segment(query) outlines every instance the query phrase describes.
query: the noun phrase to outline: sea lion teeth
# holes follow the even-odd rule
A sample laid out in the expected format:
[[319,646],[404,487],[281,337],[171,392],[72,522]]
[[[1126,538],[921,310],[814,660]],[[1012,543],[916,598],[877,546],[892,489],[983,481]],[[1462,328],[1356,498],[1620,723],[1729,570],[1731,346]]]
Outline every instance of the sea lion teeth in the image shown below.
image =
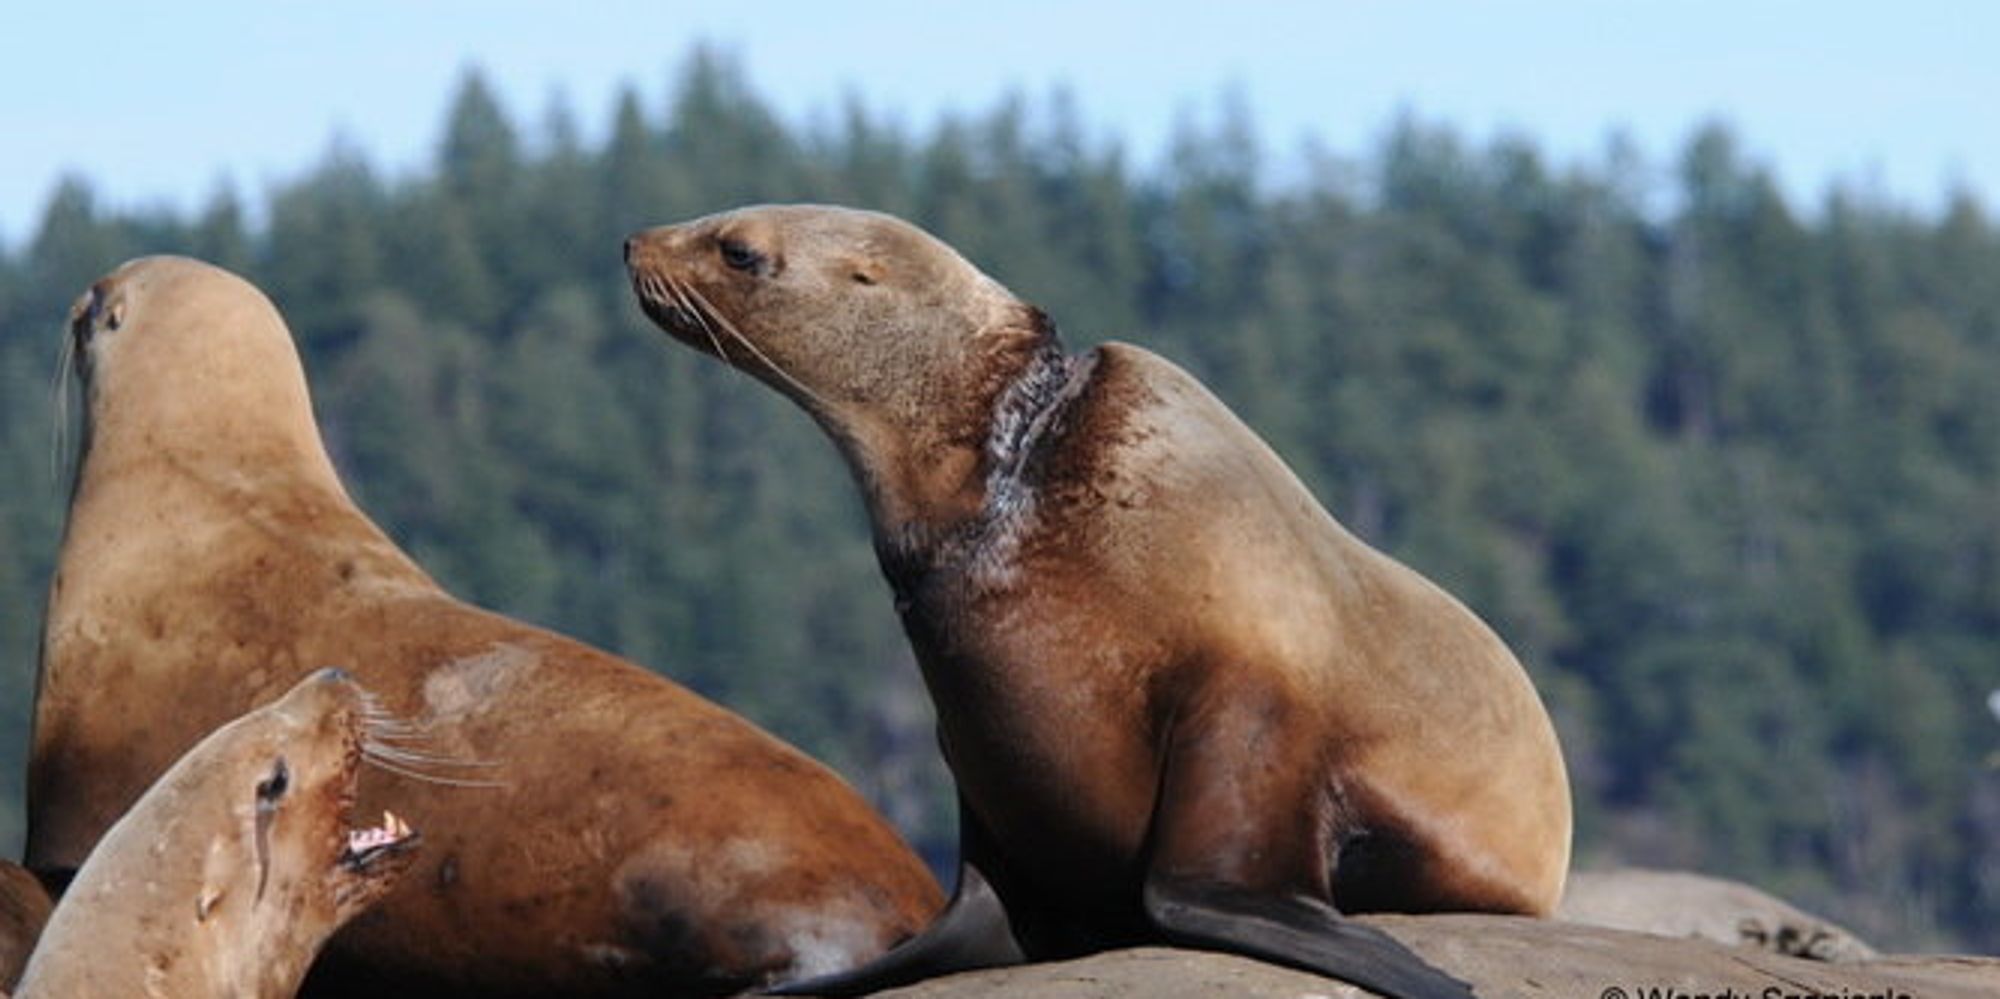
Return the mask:
[[[284,696],[210,733],[163,774],[99,841],[56,908],[25,970],[16,999],[67,999],[74,996],[238,996],[271,999],[293,996],[316,954],[338,927],[381,899],[414,862],[414,839],[373,850],[359,863],[344,856],[328,871],[324,858],[336,843],[351,851],[355,833],[344,830],[343,804],[358,777],[359,759],[345,749],[359,734],[360,689],[346,677],[324,671],[306,677]],[[274,821],[249,828],[237,817],[246,808],[264,809]],[[282,783],[269,780],[273,759],[284,760]]]

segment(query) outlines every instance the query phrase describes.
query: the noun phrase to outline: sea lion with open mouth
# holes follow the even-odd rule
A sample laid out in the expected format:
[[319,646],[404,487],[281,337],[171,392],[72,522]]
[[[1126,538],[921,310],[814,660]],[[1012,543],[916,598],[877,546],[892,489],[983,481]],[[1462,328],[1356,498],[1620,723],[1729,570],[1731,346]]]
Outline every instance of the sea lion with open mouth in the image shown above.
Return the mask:
[[27,966],[15,999],[133,996],[193,999],[221,996],[268,999],[294,996],[315,954],[340,925],[381,899],[414,861],[418,834],[394,813],[383,813],[381,826],[350,826],[372,713],[366,693],[340,670],[326,669],[309,676],[281,698],[217,729],[173,765],[100,840],[57,905]]

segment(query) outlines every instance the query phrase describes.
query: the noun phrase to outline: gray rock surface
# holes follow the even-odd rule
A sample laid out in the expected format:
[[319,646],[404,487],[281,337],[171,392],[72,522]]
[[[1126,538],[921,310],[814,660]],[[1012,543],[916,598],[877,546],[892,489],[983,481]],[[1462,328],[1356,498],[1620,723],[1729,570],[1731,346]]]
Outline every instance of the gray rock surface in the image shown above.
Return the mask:
[[[1495,916],[1442,915],[1415,917],[1365,917],[1438,966],[1470,982],[1481,998],[1546,997],[1553,999],[1640,999],[1732,995],[1746,999],[1871,999],[1992,999],[2000,994],[2000,959],[1964,957],[1895,957],[1836,964],[1694,939],[1674,938],[1559,922]],[[1050,999],[1190,999],[1226,996],[1247,999],[1350,999],[1372,995],[1350,985],[1236,956],[1159,948],[1111,951],[1076,960],[961,974],[879,994],[897,999],[998,999],[1003,996]]]
[[1693,873],[1636,869],[1572,873],[1558,918],[1567,921],[1673,937],[1694,938],[1823,961],[1850,962],[1876,957],[1876,951],[1845,928],[1806,912],[1749,885]]

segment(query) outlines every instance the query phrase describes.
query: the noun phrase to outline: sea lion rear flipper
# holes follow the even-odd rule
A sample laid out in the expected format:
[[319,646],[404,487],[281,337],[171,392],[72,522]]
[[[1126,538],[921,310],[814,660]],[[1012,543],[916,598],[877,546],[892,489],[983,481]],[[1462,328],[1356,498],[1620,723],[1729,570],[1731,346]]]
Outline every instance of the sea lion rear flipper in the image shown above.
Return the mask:
[[1006,912],[999,897],[975,863],[961,861],[958,887],[944,911],[926,929],[861,967],[814,978],[784,983],[763,992],[767,995],[849,996],[864,994],[911,983],[949,973],[1021,963],[1025,958],[1012,932]]
[[1149,877],[1144,894],[1145,910],[1156,927],[1175,945],[1239,953],[1331,976],[1398,999],[1472,999],[1473,993],[1467,984],[1432,966],[1382,931],[1344,918],[1329,906],[1307,898],[1277,896],[1218,884]]

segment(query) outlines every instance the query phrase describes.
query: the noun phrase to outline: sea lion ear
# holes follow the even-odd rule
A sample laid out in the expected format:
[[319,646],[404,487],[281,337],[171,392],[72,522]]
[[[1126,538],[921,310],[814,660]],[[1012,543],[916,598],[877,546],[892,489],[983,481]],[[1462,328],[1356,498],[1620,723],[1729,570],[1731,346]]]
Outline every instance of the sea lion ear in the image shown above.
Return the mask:
[[845,262],[849,278],[854,284],[869,286],[880,284],[887,277],[887,269],[877,257],[865,255],[856,255]]
[[207,854],[204,859],[202,881],[196,898],[196,914],[198,922],[205,922],[210,914],[227,893],[227,888],[233,873],[240,862],[225,846],[221,838],[217,838],[211,841]]
[[205,922],[209,914],[226,892],[223,888],[204,883],[197,899],[196,906],[197,922]]

